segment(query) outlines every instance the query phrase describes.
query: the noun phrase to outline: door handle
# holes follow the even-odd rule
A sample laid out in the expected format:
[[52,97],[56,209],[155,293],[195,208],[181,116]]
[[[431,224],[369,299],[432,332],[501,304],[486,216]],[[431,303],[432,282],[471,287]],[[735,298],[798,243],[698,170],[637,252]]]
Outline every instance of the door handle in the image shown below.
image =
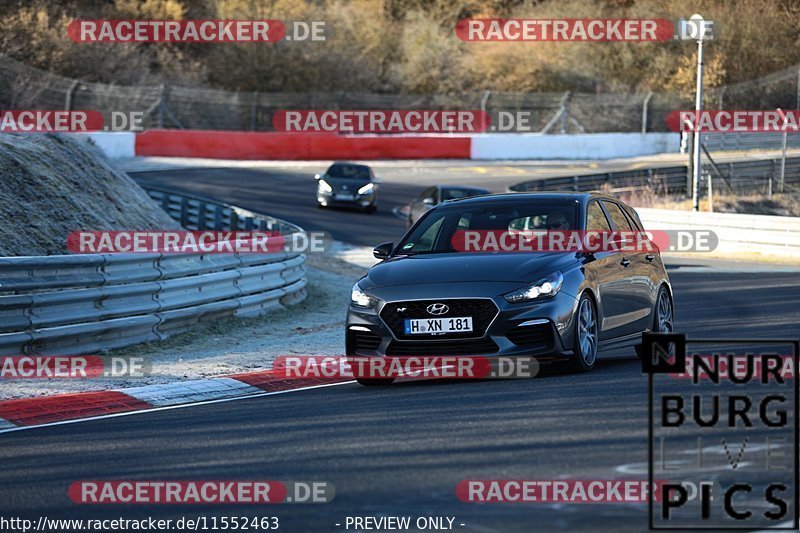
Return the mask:
[[646,256],[645,254],[645,259],[650,262],[653,262],[655,258],[656,257],[652,254],[647,254]]
[[624,257],[623,258],[620,262],[621,265],[625,267],[628,267],[631,263],[631,261]]

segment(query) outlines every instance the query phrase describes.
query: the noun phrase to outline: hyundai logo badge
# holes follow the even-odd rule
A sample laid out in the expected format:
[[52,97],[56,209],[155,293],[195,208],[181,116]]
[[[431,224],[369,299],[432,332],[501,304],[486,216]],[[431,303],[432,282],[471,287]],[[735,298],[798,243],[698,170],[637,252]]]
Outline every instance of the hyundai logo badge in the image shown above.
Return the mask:
[[430,305],[426,307],[427,312],[432,315],[443,315],[449,313],[449,308],[446,304],[440,303],[435,303]]

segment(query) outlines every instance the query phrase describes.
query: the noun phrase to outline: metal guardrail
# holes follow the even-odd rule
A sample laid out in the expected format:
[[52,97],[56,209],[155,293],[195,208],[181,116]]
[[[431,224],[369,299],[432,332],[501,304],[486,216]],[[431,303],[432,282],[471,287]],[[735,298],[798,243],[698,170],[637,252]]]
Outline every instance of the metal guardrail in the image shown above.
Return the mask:
[[[98,254],[32,257],[0,257],[0,355],[29,354],[69,354],[88,353],[162,339],[199,323],[227,316],[253,316],[278,305],[296,303],[306,297],[305,254],[280,252],[265,254]],[[147,192],[187,229],[242,230],[256,229],[278,231],[284,234],[303,232],[301,228],[291,223],[204,198],[193,197],[170,189],[147,187]]]
[[[701,134],[701,142],[709,151],[750,150],[768,150],[781,149],[783,145],[783,133],[779,132],[758,132],[756,133],[705,133]],[[786,139],[787,148],[800,148],[800,135],[792,133],[788,133]]]
[[[687,186],[689,173],[687,165],[593,174],[546,178],[521,182],[508,187],[509,192],[560,191],[589,192],[601,190],[611,192],[623,190],[627,191],[646,190],[669,194],[685,194],[688,190]],[[774,192],[779,190],[781,160],[776,158],[769,159],[716,163],[736,193],[763,193],[767,191],[771,180]],[[786,158],[784,185],[787,189],[795,190],[800,188],[800,158]],[[705,179],[714,172],[711,165],[704,164],[703,181],[700,189],[705,191]],[[721,183],[716,188],[721,191],[723,184]]]
[[615,189],[660,189],[670,193],[686,192],[687,170],[686,165],[659,168],[579,175],[546,178],[522,182],[508,187],[509,192],[558,191],[589,192],[593,191]]

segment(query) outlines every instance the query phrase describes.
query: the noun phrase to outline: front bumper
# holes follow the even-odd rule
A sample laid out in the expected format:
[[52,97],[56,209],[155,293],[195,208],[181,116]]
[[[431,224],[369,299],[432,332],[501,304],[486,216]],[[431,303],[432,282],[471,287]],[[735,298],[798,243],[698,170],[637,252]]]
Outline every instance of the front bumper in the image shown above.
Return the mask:
[[[516,356],[535,356],[541,363],[568,359],[572,354],[574,334],[574,316],[578,301],[573,297],[562,292],[551,299],[537,302],[510,304],[501,297],[474,296],[478,299],[484,298],[493,302],[497,309],[496,315],[485,330],[467,338],[448,338],[447,334],[438,336],[426,335],[413,336],[403,335],[392,329],[382,315],[385,306],[402,306],[410,299],[401,299],[382,301],[372,310],[350,306],[346,322],[346,355],[351,356],[424,356],[447,355]],[[454,297],[432,295],[424,300],[434,300],[446,303]],[[414,315],[407,318],[432,318]]]
[[355,195],[353,199],[343,199],[337,198],[331,193],[323,193],[317,192],[317,200],[318,204],[328,207],[335,207],[339,206],[344,207],[367,207],[373,205],[376,201],[376,194],[366,195]]

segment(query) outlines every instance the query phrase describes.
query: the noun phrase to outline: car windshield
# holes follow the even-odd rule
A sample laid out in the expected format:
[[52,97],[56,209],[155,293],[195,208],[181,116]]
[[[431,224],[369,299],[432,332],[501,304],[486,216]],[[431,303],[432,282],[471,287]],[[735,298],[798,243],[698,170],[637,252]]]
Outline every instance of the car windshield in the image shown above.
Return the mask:
[[450,200],[460,198],[472,196],[476,196],[488,193],[488,191],[479,189],[453,188],[442,188],[442,201]]
[[370,181],[370,173],[368,167],[360,165],[333,164],[328,170],[326,174],[326,178],[333,179],[342,179],[364,181]]
[[455,232],[461,230],[517,231],[530,230],[560,230],[564,231],[577,229],[578,211],[578,204],[567,200],[526,202],[517,203],[508,201],[467,205],[456,205],[438,208],[430,212],[403,240],[399,246],[399,255],[413,255],[423,253],[450,253],[457,252],[452,243]]

